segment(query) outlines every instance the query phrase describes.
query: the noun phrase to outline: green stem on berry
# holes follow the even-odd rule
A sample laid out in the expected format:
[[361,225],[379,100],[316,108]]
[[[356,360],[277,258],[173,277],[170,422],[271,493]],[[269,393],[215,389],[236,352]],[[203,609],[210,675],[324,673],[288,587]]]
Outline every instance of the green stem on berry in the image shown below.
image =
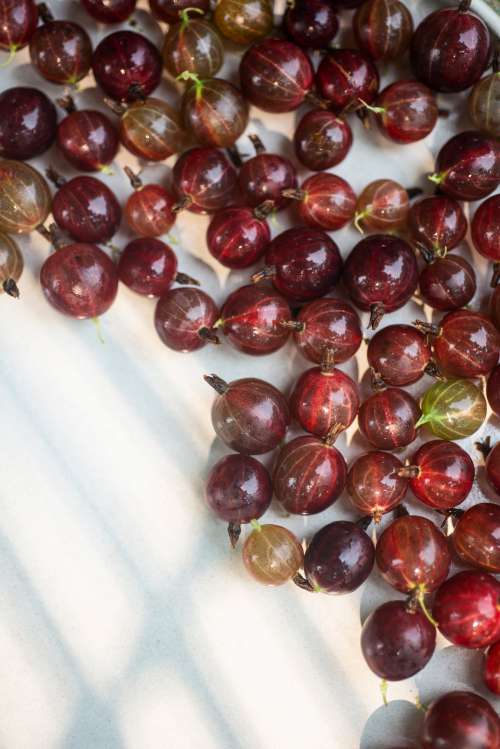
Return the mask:
[[431,614],[426,604],[425,599],[426,591],[424,586],[420,585],[414,590],[415,599],[420,607],[424,615],[433,626],[437,628],[437,623]]
[[6,67],[11,64],[17,51],[18,47],[17,45],[11,45],[9,49],[9,53],[6,59],[3,63],[0,64],[0,69]]
[[353,222],[356,229],[362,234],[364,234],[364,231],[360,223],[368,214],[369,216],[369,212],[365,210],[366,211],[360,211],[355,213],[354,220]]
[[179,13],[180,21],[181,21],[180,32],[184,31],[189,24],[191,19],[189,17],[189,13],[198,13],[202,15],[205,13],[202,9],[194,7],[188,7],[183,10]]
[[105,343],[104,337],[102,336],[102,332],[99,317],[92,317],[91,320],[95,327],[98,339],[101,344]]
[[446,176],[446,174],[442,172],[440,173],[434,173],[430,175],[428,175],[428,179],[435,184],[440,185],[444,180]]
[[380,691],[381,693],[384,706],[388,706],[388,700],[387,696],[388,690],[388,684],[386,679],[383,679],[380,685]]
[[197,100],[201,98],[203,90],[204,84],[197,74],[186,70],[179,74],[176,78],[176,80],[183,81],[191,81],[195,88],[195,96]]
[[364,108],[371,112],[375,114],[382,114],[386,112],[386,108],[382,107],[373,106],[361,99],[359,99]]
[[255,519],[251,519],[250,524],[252,527],[254,531],[261,532],[262,528],[261,524]]

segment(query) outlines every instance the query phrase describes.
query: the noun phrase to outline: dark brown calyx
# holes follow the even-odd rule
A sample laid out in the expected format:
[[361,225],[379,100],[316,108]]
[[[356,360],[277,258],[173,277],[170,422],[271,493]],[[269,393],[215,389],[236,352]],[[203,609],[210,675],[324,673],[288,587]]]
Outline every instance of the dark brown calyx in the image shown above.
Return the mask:
[[241,527],[240,523],[231,521],[228,524],[227,530],[231,545],[233,549],[236,547],[238,541],[241,534]]
[[373,390],[377,392],[386,388],[386,384],[380,373],[376,371],[372,366],[370,369],[370,376],[371,386]]
[[183,285],[189,285],[200,286],[200,284],[197,280],[190,276],[182,272],[178,272],[175,277],[176,283]]
[[397,471],[397,476],[405,478],[412,479],[419,478],[421,471],[420,467],[415,465],[411,465],[408,463]]
[[304,576],[298,573],[292,578],[293,583],[300,588],[306,591],[311,592],[315,592],[315,588]]
[[219,345],[220,341],[217,335],[214,330],[207,327],[203,327],[198,331],[198,335],[206,341],[215,345]]
[[295,332],[303,332],[305,329],[305,323],[295,320],[290,320],[288,321],[281,321],[280,323],[281,327],[289,329]]
[[68,114],[70,114],[78,109],[73,99],[69,94],[60,98],[56,99],[56,103]]
[[228,389],[229,385],[221,378],[214,374],[209,375],[204,375],[203,379],[220,395],[222,395],[226,393]]
[[251,276],[251,280],[254,284],[264,280],[273,278],[275,274],[275,270],[274,266],[265,266],[261,270],[255,273]]
[[302,201],[306,200],[307,196],[307,191],[301,189],[297,189],[289,188],[291,189],[286,189],[281,192],[282,196],[290,199],[298,201]]
[[255,217],[260,220],[265,220],[275,209],[275,200],[270,199],[263,201],[263,202],[253,209],[253,213]]
[[257,155],[264,153],[266,149],[260,137],[256,134],[251,134],[248,136],[252,144]]
[[14,279],[8,278],[3,282],[2,286],[5,293],[14,298],[18,299],[20,295],[18,287]]
[[378,327],[385,313],[384,307],[381,303],[377,303],[372,305],[370,309],[370,316],[368,328],[369,327],[374,330]]
[[487,458],[492,449],[491,440],[491,436],[489,435],[482,440],[475,442],[475,446],[477,450],[481,453],[484,459]]
[[192,205],[193,201],[191,197],[187,195],[180,200],[172,207],[172,213],[178,213],[186,209]]
[[327,375],[331,374],[335,370],[334,350],[331,348],[325,348],[323,354],[320,366],[321,373]]
[[428,323],[420,320],[415,320],[414,324],[417,329],[424,334],[436,337],[441,334],[441,329],[439,326],[432,323]]
[[138,174],[134,173],[130,167],[126,166],[123,169],[130,182],[131,185],[134,190],[138,190],[142,188],[143,183]]
[[337,438],[346,428],[344,424],[336,423],[331,426],[326,435],[323,439],[323,443],[328,447],[332,447],[334,444]]

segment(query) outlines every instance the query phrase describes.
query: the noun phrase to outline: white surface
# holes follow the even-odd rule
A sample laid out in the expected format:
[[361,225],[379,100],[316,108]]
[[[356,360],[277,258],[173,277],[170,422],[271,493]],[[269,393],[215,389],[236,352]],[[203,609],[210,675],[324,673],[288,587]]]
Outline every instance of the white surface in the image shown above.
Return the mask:
[[[226,450],[214,437],[210,421],[211,393],[201,374],[214,371],[231,380],[246,374],[262,377],[287,390],[307,364],[291,346],[265,359],[245,357],[224,346],[184,356],[162,347],[153,327],[154,303],[121,287],[116,304],[101,321],[105,344],[99,344],[93,324],[64,318],[47,305],[38,286],[38,271],[49,250],[45,241],[36,235],[20,240],[26,261],[19,302],[0,298],[0,386],[2,474],[0,496],[0,747],[15,749],[304,749],[377,749],[413,736],[420,715],[407,701],[382,710],[377,678],[366,667],[359,648],[360,619],[380,600],[398,597],[374,575],[367,586],[348,597],[309,595],[290,584],[279,589],[261,587],[246,576],[239,553],[229,549],[224,525],[213,518],[203,503],[203,482],[208,469]],[[469,128],[462,95],[439,98],[452,112],[423,143],[395,147],[374,132],[366,133],[353,116],[354,144],[348,158],[334,170],[349,180],[358,193],[372,178],[391,177],[410,187],[417,183],[433,191],[423,176],[433,168],[433,157],[452,132]],[[217,268],[205,249],[206,218],[183,213],[175,230],[180,268],[198,278],[219,303],[248,276]],[[416,678],[423,701],[462,682],[477,686],[478,655],[448,647]],[[270,116],[253,109],[249,131],[257,131],[269,148],[291,153],[288,137],[299,114]],[[344,496],[333,509],[313,518],[283,517],[278,507],[269,514],[305,538],[334,518],[354,517]],[[23,51],[1,75],[2,89],[22,83],[42,87],[54,98],[62,90],[40,80]],[[73,1],[50,2],[54,15],[83,21],[96,42],[113,29],[95,26]],[[131,189],[120,167],[137,162],[122,148],[112,177],[103,177],[123,201]],[[350,459],[369,448],[353,427],[339,442]],[[390,685],[390,699],[414,701],[417,691],[416,680]],[[159,44],[163,31],[141,10],[136,15],[141,29]],[[90,76],[75,97],[80,107],[99,101]],[[424,314],[416,302],[386,318],[385,325]],[[334,234],[345,257],[359,237],[353,229]],[[168,177],[170,162],[143,170],[148,179]],[[481,467],[470,502],[488,496]],[[364,370],[364,353],[341,367],[355,376]],[[407,3],[418,20],[433,7],[432,1]],[[479,283],[485,288],[490,268],[474,254]],[[53,151],[33,165],[51,163],[71,174]],[[380,67],[384,84],[397,78],[391,65]],[[172,84],[164,81],[157,94],[172,98]],[[498,433],[498,422],[490,418],[482,433]],[[427,378],[411,389],[419,395],[431,382]],[[274,235],[291,218],[281,214]],[[241,150],[250,154],[249,142],[242,137]],[[235,58],[229,59],[224,72],[235,69]],[[460,250],[470,260],[471,252],[465,243]],[[123,247],[125,232],[113,241]],[[480,456],[471,448],[472,457],[480,467]],[[477,310],[481,293],[471,303]],[[413,512],[423,508],[410,501]]]

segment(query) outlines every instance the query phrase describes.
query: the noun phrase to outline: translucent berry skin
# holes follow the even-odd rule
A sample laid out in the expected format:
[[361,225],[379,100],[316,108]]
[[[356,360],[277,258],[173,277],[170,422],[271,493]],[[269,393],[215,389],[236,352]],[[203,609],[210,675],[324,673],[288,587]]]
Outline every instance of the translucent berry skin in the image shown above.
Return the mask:
[[382,515],[394,509],[405,497],[408,486],[408,479],[399,473],[403,470],[403,463],[395,456],[390,453],[379,451],[372,451],[357,458],[350,468],[347,480],[347,491],[351,501],[356,510],[363,515],[372,515],[375,521],[379,523]]
[[447,693],[432,703],[425,713],[422,740],[422,749],[473,749],[495,749],[500,743],[500,722],[496,713],[487,700],[471,692],[465,691],[456,691]]
[[265,585],[277,586],[285,583],[294,577],[303,563],[303,551],[299,541],[293,534],[284,527],[272,524],[265,524],[254,530],[248,537],[243,548],[243,559],[246,569],[256,581]]
[[270,228],[266,220],[256,217],[253,210],[247,207],[235,207],[222,209],[214,215],[207,229],[207,245],[210,252],[223,266],[233,269],[240,269],[249,267],[261,259],[271,238]]
[[485,465],[486,471],[486,476],[493,489],[500,495],[500,442],[498,442],[488,455]]
[[82,0],[82,4],[88,13],[95,19],[102,23],[110,24],[119,23],[127,20],[134,11],[136,4],[136,0]]
[[310,176],[301,184],[302,199],[296,203],[296,209],[299,217],[306,226],[320,228],[330,232],[340,229],[353,219],[356,205],[356,196],[351,186],[342,178],[329,172],[325,172]]
[[28,160],[46,151],[55,140],[57,127],[57,117],[55,107],[45,94],[33,88],[23,87],[15,87],[3,91],[0,95],[0,157],[21,160]]
[[470,380],[456,379],[438,382],[425,392],[421,405],[423,414],[420,420],[419,424],[427,424],[436,437],[446,440],[459,440],[470,436],[480,428],[486,417],[487,408],[485,399],[481,391]]
[[362,335],[359,317],[355,310],[348,304],[338,299],[324,298],[306,304],[300,309],[297,320],[301,327],[294,334],[294,340],[303,356],[319,365],[325,354],[325,349],[330,349],[337,364],[348,360],[355,354],[361,345]]
[[16,0],[16,3],[11,0],[0,0],[0,49],[7,50],[13,52],[23,48],[29,41],[37,26],[38,18],[38,7],[33,0]]
[[356,383],[347,375],[337,368],[326,371],[320,367],[315,367],[305,371],[298,379],[290,397],[290,408],[293,416],[306,431],[320,437],[326,437],[330,429],[335,425],[341,425],[346,429],[354,420],[359,410],[359,396]]
[[183,150],[187,141],[187,136],[182,127],[180,116],[176,110],[166,103],[154,97],[150,97],[145,100],[132,103],[123,114],[120,123],[120,140],[129,151],[140,158],[150,161],[162,161],[170,156]]
[[232,346],[246,354],[255,355],[266,355],[278,350],[286,343],[289,335],[289,330],[281,324],[290,319],[291,313],[289,306],[285,299],[271,288],[250,284],[234,291],[227,299],[221,311],[221,328],[228,341]]
[[434,90],[446,93],[463,91],[471,86],[479,79],[487,65],[490,53],[490,34],[483,21],[472,13],[455,8],[443,8],[425,17],[413,34],[411,46],[411,62],[415,77]]
[[119,138],[117,130],[107,116],[97,110],[77,110],[69,114],[59,123],[57,131],[57,145],[63,156],[72,166],[81,171],[90,172],[100,171],[112,162],[116,155],[119,145]]
[[243,93],[250,103],[267,112],[279,113],[293,111],[301,105],[313,84],[313,68],[307,55],[296,45],[287,41],[276,39],[266,39],[255,44],[247,50],[240,64],[240,80]]
[[329,507],[338,499],[345,485],[347,470],[343,456],[333,445],[329,445],[314,436],[307,435],[296,438],[284,445],[278,455],[273,474],[273,485],[276,496],[286,511],[293,514],[306,515],[319,513]]
[[124,209],[125,218],[131,230],[137,235],[145,237],[157,237],[167,233],[176,220],[176,215],[173,209],[176,202],[172,194],[160,185],[156,184],[147,184],[132,193],[127,200]]
[[416,142],[426,137],[434,130],[438,117],[438,108],[436,100],[430,89],[417,81],[403,80],[391,84],[380,93],[375,102],[375,106],[385,110],[380,113],[376,113],[374,118],[381,132],[390,140],[400,144],[406,144]]
[[117,31],[104,38],[95,49],[92,60],[92,67],[96,81],[108,96],[116,100],[130,102],[147,96],[160,84],[162,69],[162,62],[160,54],[154,45],[144,36],[135,32],[127,31]]
[[197,85],[193,85],[185,91],[182,102],[182,114],[185,128],[188,132],[192,132],[197,142],[206,145],[211,145],[221,147],[231,147],[245,130],[248,120],[248,107],[239,90],[233,85],[225,80],[213,78],[202,82],[198,91]]
[[180,13],[189,8],[195,8],[205,13],[209,12],[210,4],[209,0],[149,0],[149,5],[152,12],[157,18],[170,24],[180,21]]
[[212,421],[216,433],[227,446],[240,453],[254,455],[266,453],[276,448],[285,436],[290,420],[289,408],[285,398],[275,387],[268,383],[256,378],[243,378],[229,383],[225,392],[217,395],[212,408]]
[[283,190],[296,188],[297,184],[297,175],[296,170],[290,160],[285,157],[275,154],[261,153],[244,162],[239,172],[239,184],[245,203],[255,208],[267,200],[272,200],[274,210],[280,210],[289,204],[290,200],[282,195]]
[[92,57],[92,44],[87,32],[78,24],[68,21],[50,21],[37,28],[30,41],[29,48],[31,61],[42,77],[55,84],[68,85],[73,85],[86,76],[90,69]]
[[349,123],[345,120],[326,110],[317,109],[307,112],[301,119],[296,129],[294,137],[294,146],[297,159],[305,166],[312,171],[320,171],[328,169],[342,162],[347,155],[352,145],[352,133]]
[[419,283],[420,292],[424,301],[433,308],[442,311],[450,311],[457,310],[467,305],[473,297],[477,288],[475,272],[471,265],[463,258],[454,254],[450,254],[438,259],[426,266],[420,274]]
[[339,24],[337,16],[328,0],[300,0],[293,6],[288,8],[285,14],[283,24],[286,32],[293,42],[302,47],[320,49],[327,47],[335,36],[339,28]]
[[447,578],[451,561],[451,556],[446,538],[433,522],[424,517],[416,515],[408,515],[396,519],[386,528],[378,540],[376,550],[377,566],[387,583],[402,593],[409,593],[413,591],[428,592],[436,590]]
[[493,137],[500,138],[500,72],[494,72],[484,77],[476,83],[471,92],[468,101],[468,110],[469,116],[475,128],[484,132]]
[[430,659],[435,649],[436,637],[435,628],[420,610],[410,611],[404,601],[390,601],[377,608],[364,623],[361,636],[361,648],[369,668],[379,677],[388,681],[398,681],[406,679],[422,670]]
[[488,689],[495,695],[500,695],[500,641],[491,646],[485,656],[483,668],[483,675],[484,681]]
[[370,339],[367,351],[368,363],[377,376],[382,379],[384,384],[399,387],[415,383],[422,377],[431,359],[431,349],[425,336],[412,326],[400,324],[385,327],[379,331]]
[[468,453],[458,445],[444,440],[434,440],[424,443],[411,458],[411,464],[418,469],[418,473],[415,477],[410,479],[410,487],[416,497],[426,506],[439,510],[446,510],[461,504],[468,496],[472,488],[475,476],[475,467]]
[[500,585],[496,579],[489,574],[477,571],[465,571],[454,575],[441,585],[436,594],[433,607],[433,617],[437,622],[439,630],[444,637],[454,644],[471,649],[485,648],[494,643],[500,638],[500,609],[498,605],[500,594]]
[[0,233],[0,294],[6,293],[15,298],[19,295],[16,283],[21,276],[24,268],[24,263],[22,254],[16,242],[8,235]]
[[385,450],[391,450],[403,447],[411,443],[416,437],[416,424],[420,415],[420,410],[414,398],[402,389],[392,387],[375,393],[360,405],[358,421],[360,430],[368,441],[375,447]]
[[121,219],[121,208],[115,196],[105,184],[93,177],[87,176],[78,176],[63,184],[58,190],[54,196],[52,204],[52,213],[57,224],[79,242],[90,243],[101,243],[110,239],[118,229]]
[[379,77],[377,69],[370,59],[358,50],[346,49],[331,50],[321,61],[316,74],[316,80],[320,95],[331,103],[330,108],[338,114],[360,108],[364,103],[371,104],[376,96],[379,86]]
[[63,314],[80,319],[95,318],[105,313],[114,301],[118,287],[118,277],[115,265],[106,254],[95,245],[78,243],[66,246],[54,252],[45,260],[40,272],[40,280],[43,292],[48,302],[56,309]]
[[47,183],[41,174],[28,165],[18,161],[0,159],[0,231],[12,234],[28,234],[44,222],[51,208],[51,196]]
[[452,249],[463,240],[467,231],[467,222],[462,207],[453,199],[446,196],[436,195],[416,202],[410,208],[408,214],[408,228],[411,238],[422,247],[431,251],[443,251]]
[[150,297],[159,297],[167,291],[175,280],[177,269],[177,259],[175,254],[168,245],[155,238],[137,238],[128,243],[121,254],[118,266],[118,274],[121,281],[132,290],[139,294]]
[[273,491],[270,477],[268,472],[260,462],[251,457],[238,454],[232,454],[226,456],[217,462],[210,471],[205,490],[205,498],[208,505],[219,518],[227,522],[247,523],[262,516],[269,507]]
[[489,309],[489,313],[491,318],[498,330],[500,330],[500,285],[498,285],[492,293],[490,299]]
[[162,342],[169,348],[179,352],[188,353],[199,349],[205,346],[210,332],[219,316],[219,312],[213,300],[204,292],[198,288],[188,287],[178,287],[168,290],[158,301],[155,311],[155,328]]
[[473,377],[488,374],[498,362],[500,350],[500,335],[488,316],[467,310],[458,310],[449,313],[441,320],[438,335],[435,339],[433,345],[437,363],[440,369],[447,377]]
[[369,0],[368,2],[364,2],[356,12],[353,21],[353,28],[357,44],[361,50],[374,60],[392,60],[400,58],[409,46],[413,30],[413,22],[411,14],[404,4],[398,0],[390,0],[386,2],[382,0]]
[[471,507],[460,517],[452,535],[453,546],[462,561],[468,565],[493,574],[500,574],[500,546],[499,542],[500,528],[500,506],[492,503],[482,502]]
[[214,14],[214,21],[221,34],[236,44],[247,45],[270,34],[273,27],[273,8],[270,0],[221,0],[217,4]]
[[314,535],[306,550],[304,561],[304,571],[308,581],[316,591],[332,594],[344,594],[354,591],[364,583],[373,569],[375,554],[373,544],[371,540],[364,530],[354,523],[346,521],[336,521],[325,526]]
[[483,202],[477,209],[471,223],[471,233],[474,246],[477,251],[486,258],[495,262],[500,262],[500,195],[494,195]]
[[486,393],[488,402],[493,412],[496,416],[500,417],[500,365],[497,365],[490,373],[487,383]]
[[389,231],[403,228],[406,224],[409,208],[409,197],[407,191],[397,182],[387,179],[380,179],[369,183],[359,195],[356,207],[356,226],[373,231]]
[[185,71],[197,74],[202,78],[209,78],[215,75],[222,66],[224,58],[224,50],[221,38],[211,23],[192,14],[187,22],[183,21],[171,25],[165,38],[162,51],[163,61],[165,67],[172,76],[176,77]]
[[500,182],[500,146],[496,141],[477,131],[467,131],[452,137],[439,151],[436,163],[436,174],[433,179],[447,195],[459,200],[468,201],[480,200],[488,195],[496,189]]
[[186,202],[186,208],[195,213],[214,213],[230,205],[235,201],[237,189],[237,173],[222,151],[212,147],[191,148],[183,153],[176,162],[173,169],[173,178],[174,188],[179,199]]

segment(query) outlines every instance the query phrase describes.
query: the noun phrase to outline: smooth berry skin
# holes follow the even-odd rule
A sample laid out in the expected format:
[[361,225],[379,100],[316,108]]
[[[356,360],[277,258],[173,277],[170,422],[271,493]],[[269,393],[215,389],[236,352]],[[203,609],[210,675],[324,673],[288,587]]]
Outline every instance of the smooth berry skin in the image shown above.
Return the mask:
[[444,440],[434,440],[424,443],[411,458],[411,464],[418,469],[418,473],[415,477],[410,479],[410,487],[414,495],[425,505],[435,510],[446,510],[461,504],[468,496],[472,488],[475,476],[475,467],[468,453],[455,443]]
[[398,681],[406,679],[421,671],[430,659],[435,649],[436,639],[436,629],[419,610],[409,611],[404,601],[390,601],[377,608],[364,623],[361,636],[361,648],[369,668],[379,677],[388,681]]
[[497,365],[491,372],[488,378],[486,390],[486,394],[488,402],[494,414],[498,417],[500,417],[500,365]]
[[482,502],[471,507],[460,517],[452,535],[453,546],[461,560],[469,566],[494,574],[500,573],[500,546],[499,542],[500,530],[500,505],[487,502]]
[[170,24],[180,21],[180,13],[188,8],[196,8],[204,13],[208,12],[210,8],[210,4],[209,0],[149,0],[150,9],[157,18]]
[[335,363],[342,363],[353,357],[361,345],[362,337],[361,325],[358,314],[350,305],[338,299],[324,298],[306,304],[301,308],[297,317],[297,321],[301,327],[294,332],[294,341],[304,357],[317,364],[321,363],[327,349],[331,350]]
[[498,362],[500,350],[500,335],[488,316],[467,310],[458,310],[447,314],[441,321],[438,334],[433,343],[434,352],[438,366],[442,373],[449,377],[473,377],[488,374]]
[[131,230],[136,234],[143,237],[158,237],[168,232],[176,220],[176,214],[173,209],[176,201],[172,194],[159,184],[147,184],[132,193],[127,200],[124,209],[125,218]]
[[239,172],[239,186],[245,202],[249,207],[256,207],[268,200],[272,200],[274,210],[280,210],[289,204],[290,200],[282,195],[283,190],[292,189],[297,186],[297,176],[295,168],[288,158],[275,154],[261,153],[244,162]]
[[481,389],[470,380],[466,379],[450,379],[437,381],[425,392],[421,401],[421,405],[423,414],[419,425],[426,424],[435,436],[443,440],[460,440],[472,435],[482,426],[486,417],[487,409],[487,403]]
[[304,561],[304,570],[306,578],[316,591],[336,595],[349,593],[360,587],[368,577],[373,569],[375,554],[373,543],[367,534],[357,524],[347,521],[336,521],[325,526],[314,535],[306,550]]
[[14,52],[26,46],[36,29],[38,20],[38,8],[34,0],[17,0],[13,3],[12,0],[0,0],[0,49]]
[[31,62],[43,78],[55,84],[66,85],[74,85],[88,74],[90,69],[92,56],[92,44],[87,32],[78,24],[68,21],[49,21],[38,27],[30,41],[29,48]]
[[467,571],[456,574],[441,585],[436,594],[433,607],[433,616],[442,635],[453,644],[471,649],[485,648],[496,642],[500,637],[500,609],[498,603],[500,596],[500,585],[496,579],[489,574],[477,571]]
[[284,298],[272,289],[252,284],[236,290],[228,297],[222,308],[220,326],[227,340],[234,348],[247,354],[257,356],[270,354],[284,346],[289,336],[289,330],[281,324],[290,319],[291,313],[289,305]]
[[28,160],[46,151],[55,140],[57,128],[57,117],[55,107],[44,93],[33,88],[23,87],[15,87],[3,91],[0,95],[0,157],[19,160]]
[[128,243],[121,254],[118,266],[118,274],[121,281],[132,290],[139,294],[150,297],[160,297],[167,291],[175,280],[177,269],[177,259],[175,254],[168,245],[155,238],[137,238]]
[[293,514],[306,515],[319,513],[332,505],[342,493],[345,484],[347,469],[343,455],[334,447],[311,435],[306,435],[294,439],[283,446],[278,455],[273,474],[273,484],[276,497],[286,511]]
[[322,60],[316,74],[316,80],[320,95],[330,102],[330,107],[336,114],[356,110],[366,104],[371,104],[375,98],[379,87],[379,75],[374,63],[360,51],[348,49],[331,50]]
[[436,173],[433,178],[445,194],[453,198],[464,201],[475,201],[484,198],[496,189],[500,183],[500,145],[493,139],[477,131],[468,131],[459,134],[448,140],[438,153],[436,164]]
[[252,457],[238,454],[232,454],[226,456],[217,462],[210,471],[205,490],[205,498],[208,505],[215,514],[223,521],[236,523],[247,523],[262,516],[269,507],[273,491],[270,477],[268,472],[261,463]]
[[500,442],[497,442],[494,448],[489,453],[485,464],[487,480],[499,496],[500,494]]
[[180,153],[185,149],[187,141],[187,135],[182,128],[179,112],[164,101],[154,97],[148,97],[143,101],[139,100],[130,104],[123,114],[120,121],[120,139],[123,145],[134,155],[148,161],[161,161],[166,159],[174,153]]
[[415,383],[423,376],[431,360],[431,348],[427,341],[426,337],[412,326],[399,324],[384,327],[375,334],[369,341],[367,352],[368,363],[377,377],[386,385],[401,387]]
[[236,44],[247,46],[253,42],[269,35],[273,30],[273,4],[271,0],[245,0],[241,2],[237,0],[221,0],[217,3],[214,13],[214,23],[226,39]]
[[240,80],[243,93],[250,103],[267,112],[278,113],[290,112],[296,109],[303,103],[313,84],[314,73],[310,60],[300,47],[288,41],[270,38],[253,44],[243,56],[240,66]]
[[373,60],[392,60],[400,58],[409,46],[413,29],[413,22],[411,14],[404,4],[398,0],[368,0],[357,10],[353,20],[353,28],[358,47]]
[[404,498],[408,487],[408,479],[401,474],[403,463],[395,456],[390,453],[379,451],[372,451],[357,458],[349,469],[346,488],[352,504],[357,511],[363,515],[371,515],[376,523],[380,522],[382,516],[397,507]]
[[294,578],[302,565],[304,556],[302,547],[297,537],[284,527],[272,524],[263,524],[252,531],[246,540],[243,549],[243,562],[250,575],[258,582],[265,585],[276,586],[282,585]]
[[52,253],[45,261],[40,272],[40,280],[43,292],[47,300],[55,309],[64,314],[79,319],[95,318],[105,313],[113,303],[118,289],[118,277],[115,265],[105,253],[96,246],[91,244],[76,243],[65,247]]
[[471,224],[471,234],[474,246],[478,253],[490,260],[494,262],[500,262],[500,195],[494,195],[483,202],[477,209],[473,217]]
[[207,229],[207,246],[211,255],[227,268],[240,269],[250,267],[262,258],[271,239],[271,233],[269,225],[265,219],[258,218],[252,209],[247,207],[229,207],[221,210],[214,215]]
[[119,138],[117,130],[107,116],[97,110],[77,110],[69,114],[59,123],[57,131],[57,146],[67,162],[80,171],[89,172],[96,172],[101,170],[112,162],[116,155],[119,147]]
[[488,689],[495,695],[500,696],[500,641],[490,647],[485,656],[483,668],[483,679]]
[[86,10],[93,18],[102,23],[109,24],[119,23],[127,20],[135,9],[137,0],[82,0],[82,4]]
[[420,416],[420,410],[414,398],[402,389],[392,387],[375,393],[362,403],[359,410],[358,422],[360,430],[365,437],[374,447],[384,450],[392,450],[407,446],[417,437],[416,424]]
[[420,293],[424,302],[433,308],[442,311],[454,311],[466,306],[474,296],[477,288],[475,272],[471,265],[463,258],[454,254],[449,254],[444,257],[436,259],[424,268],[420,275],[419,282]]
[[327,47],[336,35],[339,27],[337,16],[328,0],[300,0],[292,7],[288,7],[284,17],[284,29],[293,42],[302,47],[314,49],[321,49]]
[[332,427],[337,426],[347,429],[354,420],[358,412],[359,406],[359,396],[356,383],[347,375],[337,368],[327,371],[321,367],[315,367],[307,370],[299,377],[290,397],[290,409],[293,416],[300,424],[304,430],[320,437],[326,437]]
[[157,302],[154,321],[156,330],[163,343],[172,350],[184,353],[195,351],[205,346],[215,323],[219,316],[219,312],[213,300],[204,292],[200,289],[192,287],[176,287],[168,290]]
[[487,27],[481,19],[469,12],[454,8],[444,8],[426,16],[417,28],[412,38],[411,51],[411,63],[416,78],[434,90],[445,93],[450,93],[463,91],[471,86],[480,78],[488,63],[490,52],[490,35]]
[[409,209],[409,196],[407,190],[394,180],[386,179],[379,179],[369,183],[361,192],[357,200],[355,219],[355,225],[360,231],[367,229],[371,232],[382,232],[387,233],[397,231],[401,232],[405,228]]
[[352,131],[347,121],[326,110],[316,109],[306,113],[299,122],[294,135],[294,148],[297,159],[311,171],[323,171],[339,164],[345,159],[352,145]]
[[433,131],[438,119],[438,108],[436,100],[430,89],[417,81],[403,80],[394,83],[385,88],[378,96],[375,101],[375,106],[383,109],[385,111],[373,115],[380,132],[390,140],[399,144],[407,144],[419,141],[426,137]]
[[477,82],[472,89],[468,99],[468,113],[474,127],[496,138],[500,137],[500,111],[498,105],[500,94],[500,77],[498,70],[486,75]]
[[114,235],[118,228],[121,220],[121,208],[115,196],[107,186],[95,178],[88,176],[80,176],[72,179],[62,185],[54,196],[52,206],[52,213],[57,224],[79,242],[100,243],[107,241]]
[[469,691],[456,691],[447,693],[432,703],[425,713],[422,738],[422,749],[489,749],[496,749],[500,744],[500,722],[497,714],[488,701]]
[[457,246],[465,237],[467,230],[467,222],[461,205],[453,199],[446,196],[437,195],[417,201],[411,206],[408,215],[408,230],[413,241],[423,248],[433,252],[439,251],[441,252],[450,250]]
[[38,171],[22,161],[0,159],[0,231],[9,234],[29,234],[44,222],[51,209],[51,195],[46,180]]
[[211,79],[220,69],[224,60],[224,49],[222,40],[213,25],[206,20],[194,14],[188,16],[188,20],[171,24],[164,41],[162,49],[162,55],[164,66],[174,79],[185,71],[196,74],[203,79]]
[[212,147],[197,147],[184,152],[177,160],[173,169],[173,179],[174,189],[180,201],[185,201],[187,210],[196,213],[214,213],[235,202],[237,190],[237,173],[222,151]]
[[92,67],[96,81],[108,96],[116,100],[129,102],[148,96],[160,83],[162,71],[162,59],[156,47],[144,36],[135,32],[127,31],[117,31],[104,38],[95,49],[92,60]]
[[196,142],[206,145],[211,145],[223,148],[231,147],[244,131],[248,122],[248,107],[239,89],[227,81],[219,78],[212,78],[195,85],[188,87],[184,94],[182,101],[182,116],[186,131],[193,133]]
[[301,200],[296,203],[296,210],[301,222],[310,227],[323,229],[327,231],[334,231],[340,229],[353,219],[356,206],[356,196],[351,186],[342,178],[328,172],[313,175],[305,180],[301,186],[300,192],[303,196]]

